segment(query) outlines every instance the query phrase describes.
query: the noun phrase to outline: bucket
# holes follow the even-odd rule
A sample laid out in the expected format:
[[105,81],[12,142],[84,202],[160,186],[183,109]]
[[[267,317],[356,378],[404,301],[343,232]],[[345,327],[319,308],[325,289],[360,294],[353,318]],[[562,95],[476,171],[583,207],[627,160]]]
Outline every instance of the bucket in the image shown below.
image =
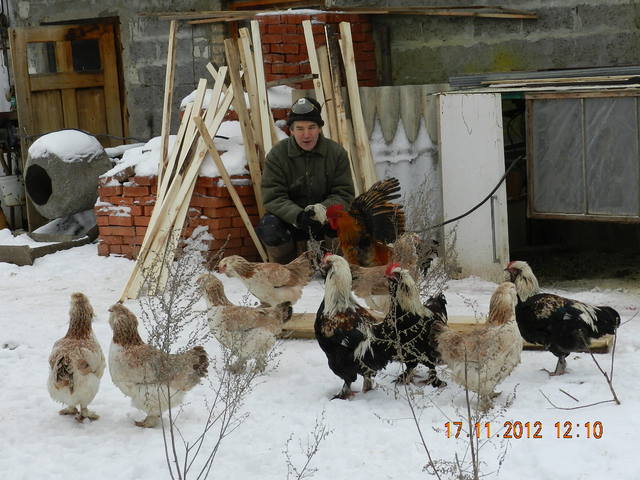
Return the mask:
[[0,177],[0,193],[3,205],[8,206],[17,206],[25,204],[25,190],[22,178],[16,175],[11,175],[9,176],[4,176]]

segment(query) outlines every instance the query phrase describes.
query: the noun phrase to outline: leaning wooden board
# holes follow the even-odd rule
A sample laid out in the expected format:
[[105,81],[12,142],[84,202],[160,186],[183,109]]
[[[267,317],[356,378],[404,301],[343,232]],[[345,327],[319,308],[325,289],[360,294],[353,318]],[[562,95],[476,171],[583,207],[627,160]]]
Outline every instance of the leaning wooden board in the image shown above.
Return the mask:
[[[287,324],[280,337],[290,339],[315,339],[314,329],[315,313],[294,313],[292,319]],[[460,332],[469,331],[478,325],[474,316],[450,316],[448,322],[449,326]],[[613,337],[609,335],[592,341],[591,351],[595,353],[607,353],[612,345]],[[543,350],[540,346],[524,342],[524,350]]]

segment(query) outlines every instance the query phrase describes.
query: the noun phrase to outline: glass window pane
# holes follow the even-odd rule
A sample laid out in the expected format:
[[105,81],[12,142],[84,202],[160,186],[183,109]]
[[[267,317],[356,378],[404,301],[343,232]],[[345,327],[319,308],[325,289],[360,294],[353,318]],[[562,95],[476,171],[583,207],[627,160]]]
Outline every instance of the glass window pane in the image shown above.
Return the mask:
[[28,70],[29,74],[44,74],[57,72],[57,68],[55,56],[55,42],[39,42],[35,43],[27,43],[27,56]]
[[640,214],[639,197],[639,165],[637,107],[636,97],[614,97],[610,98],[585,98],[585,116],[586,170],[589,214],[636,215]]
[[542,99],[533,101],[533,117],[532,121],[533,135],[533,210],[539,213],[558,213],[581,214],[586,213],[583,171],[582,101],[581,99]]
[[71,42],[74,71],[79,72],[95,72],[101,70],[101,64],[99,44],[99,40],[95,39],[90,39],[88,40],[76,40]]

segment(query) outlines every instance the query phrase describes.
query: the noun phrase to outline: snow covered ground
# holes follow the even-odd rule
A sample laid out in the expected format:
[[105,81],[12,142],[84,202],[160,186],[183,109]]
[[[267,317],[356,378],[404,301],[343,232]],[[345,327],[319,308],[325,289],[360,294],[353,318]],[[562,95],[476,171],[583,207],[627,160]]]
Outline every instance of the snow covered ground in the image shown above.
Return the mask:
[[[56,412],[62,407],[49,398],[46,387],[49,353],[54,341],[66,333],[70,293],[82,290],[90,299],[97,314],[93,328],[107,356],[111,337],[107,308],[118,299],[134,262],[121,258],[98,256],[95,243],[39,258],[33,266],[20,267],[0,262],[0,283],[3,287],[0,314],[0,424],[2,428],[0,471],[5,479],[147,479],[168,478],[160,429],[140,429],[132,423],[144,417],[105,375],[91,408],[102,416],[98,421],[81,424]],[[305,462],[297,446],[312,432],[316,418],[324,412],[325,423],[332,433],[321,445],[311,465],[318,469],[313,479],[415,479],[429,477],[422,469],[427,461],[406,401],[394,397],[392,379],[399,369],[395,364],[379,375],[377,389],[366,394],[358,393],[351,401],[329,400],[342,384],[329,370],[324,355],[314,340],[284,340],[277,369],[261,379],[243,406],[249,416],[245,423],[224,441],[210,478],[241,479],[287,479],[283,447],[292,434],[291,453],[299,467]],[[605,403],[584,409],[560,410],[552,408],[540,392],[562,406],[570,407],[612,398],[605,382],[587,353],[570,356],[566,376],[550,378],[539,369],[555,367],[555,358],[550,353],[524,351],[521,363],[503,385],[499,405],[515,390],[515,398],[510,408],[491,411],[491,435],[504,434],[504,422],[530,422],[533,436],[535,422],[540,422],[542,438],[511,439],[493,438],[479,452],[487,473],[497,469],[497,457],[506,452],[498,479],[549,479],[640,478],[636,461],[640,398],[636,375],[640,364],[640,318],[636,317],[619,330],[614,383],[622,404]],[[462,389],[452,384],[436,392],[431,387],[411,386],[420,405],[420,425],[435,459],[452,461],[455,453],[464,455],[466,439],[447,438],[444,423],[462,420],[464,397]],[[479,312],[485,313],[495,285],[475,278],[449,282],[446,293],[451,315],[473,315],[469,300],[477,302]],[[622,291],[564,291],[573,298],[618,308],[624,322],[636,315],[640,300],[637,295]],[[211,391],[204,383],[191,392],[182,418],[186,434],[195,435],[205,416],[203,403]],[[322,285],[314,279],[295,308],[297,312],[314,312],[322,298]],[[240,283],[224,278],[227,294],[237,302],[246,292]],[[573,423],[572,438],[557,438],[555,423]],[[602,438],[587,438],[586,423],[602,422]],[[211,355],[219,351],[215,339],[204,345]],[[608,369],[610,355],[597,355],[602,365]],[[129,301],[127,305],[138,312],[137,302]],[[561,392],[560,388],[578,399],[580,404]]]

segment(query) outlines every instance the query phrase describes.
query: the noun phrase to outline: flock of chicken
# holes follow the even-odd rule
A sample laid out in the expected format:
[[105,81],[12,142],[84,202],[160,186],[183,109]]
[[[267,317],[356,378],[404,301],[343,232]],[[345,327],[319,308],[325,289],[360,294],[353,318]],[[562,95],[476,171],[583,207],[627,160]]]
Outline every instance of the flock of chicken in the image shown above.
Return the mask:
[[[551,294],[541,293],[536,277],[526,262],[512,261],[505,267],[511,281],[500,284],[491,297],[487,322],[463,334],[447,326],[446,297],[441,293],[423,303],[416,283],[421,271],[416,246],[419,240],[415,234],[403,234],[404,216],[401,207],[390,201],[398,197],[399,185],[395,178],[379,182],[355,200],[348,210],[334,205],[326,210],[327,222],[337,233],[342,256],[327,251],[320,266],[325,279],[324,298],[317,311],[314,327],[315,335],[333,373],[343,380],[343,386],[334,398],[346,399],[354,394],[350,386],[361,374],[364,392],[373,388],[373,376],[395,360],[406,367],[396,381],[410,383],[419,363],[429,368],[425,383],[441,388],[447,384],[437,376],[436,365],[447,365],[453,380],[477,394],[480,409],[490,409],[497,385],[509,375],[519,362],[524,340],[541,346],[559,358],[553,376],[565,373],[567,355],[588,348],[591,339],[615,333],[621,319],[612,307],[593,306]],[[234,373],[244,371],[248,361],[254,361],[256,368],[263,370],[278,335],[292,315],[292,308],[314,273],[308,251],[286,265],[250,262],[236,255],[221,259],[217,271],[231,277],[237,277],[261,303],[260,307],[236,306],[227,299],[222,282],[213,274],[204,274],[197,280],[207,304],[209,327],[220,343],[231,350],[236,360],[228,368]],[[168,406],[181,404],[182,397],[206,376],[209,362],[206,351],[199,346],[182,353],[168,354],[143,342],[138,332],[136,316],[119,302],[109,309],[113,334],[108,360],[112,381],[147,417],[135,425],[148,428],[157,425]],[[50,369],[48,387],[51,397],[67,406],[59,414],[75,415],[77,421],[99,418],[87,408],[97,393],[106,361],[91,328],[93,309],[85,295],[75,292],[71,297],[70,322],[66,336],[55,343],[49,359]],[[352,293],[366,300],[369,310],[358,303]]]

